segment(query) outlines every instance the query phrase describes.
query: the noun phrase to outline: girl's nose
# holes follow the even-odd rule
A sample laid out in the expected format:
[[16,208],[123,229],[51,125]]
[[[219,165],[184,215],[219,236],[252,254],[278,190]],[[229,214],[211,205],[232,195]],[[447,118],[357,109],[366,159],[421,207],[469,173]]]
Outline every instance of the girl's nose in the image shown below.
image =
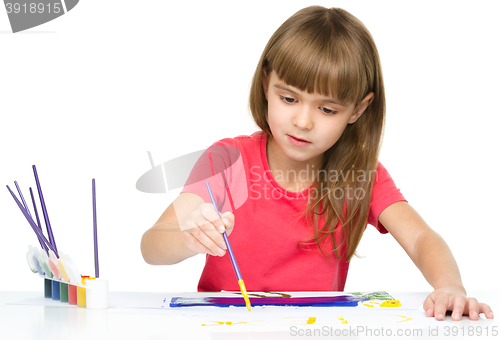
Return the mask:
[[304,107],[299,110],[294,116],[292,120],[293,125],[297,126],[298,128],[306,130],[310,130],[312,129],[314,125],[312,117],[312,113],[311,110],[306,107]]

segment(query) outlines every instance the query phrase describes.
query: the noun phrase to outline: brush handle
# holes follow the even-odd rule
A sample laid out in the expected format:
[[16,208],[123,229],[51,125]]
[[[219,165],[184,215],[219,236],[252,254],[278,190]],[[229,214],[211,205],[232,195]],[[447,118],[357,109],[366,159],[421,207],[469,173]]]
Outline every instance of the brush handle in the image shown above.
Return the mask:
[[[241,274],[238,266],[233,252],[227,235],[224,231],[223,236],[224,240],[226,244],[229,255],[235,272],[238,280],[242,280]],[[214,198],[208,182],[206,182],[206,185],[213,205],[220,219],[221,218],[222,220],[222,218],[218,209]]]
[[237,277],[238,281],[242,280],[241,274],[233,252],[227,236],[226,232],[224,232],[223,235],[224,240],[226,244],[229,255],[235,272]]
[[33,169],[36,183],[42,208],[42,211],[44,218],[47,230],[47,232],[50,242],[55,253],[57,254],[57,249],[50,222],[43,195],[37,172],[36,167],[37,166],[33,165]]
[[95,183],[95,179],[92,179],[92,191],[93,213],[93,225],[94,247],[94,258],[95,274],[95,278],[99,278],[99,270],[98,249],[97,228],[96,206],[96,194]]
[[56,256],[59,257],[57,252],[52,246],[49,241],[45,238],[43,234],[40,233],[36,225],[29,214],[27,212],[20,201],[17,198],[8,185],[7,184],[7,188],[16,202],[21,211],[25,217],[28,221],[30,225],[37,235],[39,239],[43,240],[51,250],[53,250]]

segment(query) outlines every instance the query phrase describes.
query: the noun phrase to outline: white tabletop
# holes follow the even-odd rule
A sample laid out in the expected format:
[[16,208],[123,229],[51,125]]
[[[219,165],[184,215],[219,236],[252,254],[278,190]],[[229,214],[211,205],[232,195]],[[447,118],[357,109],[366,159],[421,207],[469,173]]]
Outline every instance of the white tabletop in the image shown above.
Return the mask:
[[[445,321],[437,321],[424,315],[422,308],[402,310],[362,310],[350,308],[324,307],[320,308],[306,307],[295,308],[279,307],[264,308],[254,307],[250,313],[244,308],[193,307],[185,308],[152,308],[147,302],[180,295],[184,293],[120,293],[110,292],[110,308],[103,310],[94,310],[73,306],[43,298],[42,292],[0,292],[0,339],[164,339],[298,339],[323,338],[345,338],[358,339],[389,336],[396,339],[399,332],[403,339],[420,339],[457,338],[472,339],[477,338],[479,334],[486,339],[500,339],[500,323],[497,318],[489,321],[482,314],[479,321],[472,321],[467,317],[463,317],[461,321],[452,321],[448,315]],[[495,312],[500,310],[500,292],[471,292],[469,295],[489,304]],[[423,302],[429,291],[418,293],[396,293],[400,300],[418,299]],[[37,301],[42,301],[42,304],[34,305]],[[123,301],[128,300],[128,307]]]

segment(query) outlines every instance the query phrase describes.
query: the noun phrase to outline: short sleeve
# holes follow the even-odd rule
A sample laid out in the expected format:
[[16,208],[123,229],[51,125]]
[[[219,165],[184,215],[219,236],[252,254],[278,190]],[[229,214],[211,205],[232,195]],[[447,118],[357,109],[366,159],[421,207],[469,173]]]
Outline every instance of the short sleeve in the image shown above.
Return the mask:
[[218,208],[221,213],[229,211],[232,212],[244,203],[248,197],[247,182],[243,161],[243,157],[237,141],[233,139],[225,139],[215,143],[206,150],[199,158],[193,167],[181,193],[187,192],[196,194],[202,198],[206,203],[211,203],[206,183],[208,182]]
[[378,220],[380,213],[395,202],[402,201],[406,201],[406,200],[400,191],[396,186],[392,178],[384,166],[379,161],[377,168],[373,187],[369,214],[368,219],[368,223],[376,227],[379,232],[384,234],[389,232]]

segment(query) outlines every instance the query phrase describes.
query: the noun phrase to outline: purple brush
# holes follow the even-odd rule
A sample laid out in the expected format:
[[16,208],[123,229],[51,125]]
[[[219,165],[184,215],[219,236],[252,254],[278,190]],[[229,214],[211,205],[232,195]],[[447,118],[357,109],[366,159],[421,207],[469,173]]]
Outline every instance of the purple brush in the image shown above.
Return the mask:
[[[30,217],[32,217],[27,204],[25,200],[21,190],[17,182],[18,181],[14,181],[16,187],[21,199],[23,205]],[[41,239],[41,238],[38,237],[39,242],[43,250],[44,249],[47,253],[48,251],[48,250]]]
[[57,252],[52,246],[48,240],[46,239],[44,235],[39,232],[38,228],[31,217],[18,199],[12,191],[8,185],[7,184],[7,188],[16,202],[22,212],[37,235],[39,239],[43,240],[51,250],[53,250],[56,256],[59,257]]
[[[31,186],[29,189],[32,202],[34,209],[35,214],[37,221],[37,226],[40,233],[41,234],[43,235],[43,232],[41,228],[39,216],[37,211],[36,204]],[[48,249],[44,242],[39,238],[40,244],[41,246],[46,252],[48,255]],[[29,210],[28,211],[29,213]]]
[[97,231],[96,207],[96,202],[95,183],[95,179],[92,179],[92,186],[93,208],[93,221],[94,243],[94,254],[95,274],[95,278],[99,278],[99,269],[98,252]]
[[41,227],[39,216],[37,211],[36,204],[33,193],[31,186],[29,189],[31,198],[32,199],[32,203],[34,208],[35,215],[37,220],[37,226],[38,226],[40,231],[43,233]]
[[27,205],[25,201],[20,188],[17,182],[18,181],[14,181],[16,187],[19,194],[24,207],[30,216],[31,216],[31,214]]
[[49,219],[44,199],[37,172],[36,167],[37,166],[33,165],[33,169],[36,182],[40,200],[41,201],[42,209],[43,214],[46,226],[49,239],[53,249],[56,254],[57,254],[57,249],[55,241]]
[[[247,309],[251,312],[251,305],[240,271],[230,244],[225,230],[222,235],[224,239],[225,245],[226,243],[228,254],[229,252],[231,263],[232,261],[233,268],[237,277],[239,286],[245,301]],[[210,186],[208,182],[206,182],[206,186],[211,200],[215,210],[221,220],[222,218],[211,190]]]

